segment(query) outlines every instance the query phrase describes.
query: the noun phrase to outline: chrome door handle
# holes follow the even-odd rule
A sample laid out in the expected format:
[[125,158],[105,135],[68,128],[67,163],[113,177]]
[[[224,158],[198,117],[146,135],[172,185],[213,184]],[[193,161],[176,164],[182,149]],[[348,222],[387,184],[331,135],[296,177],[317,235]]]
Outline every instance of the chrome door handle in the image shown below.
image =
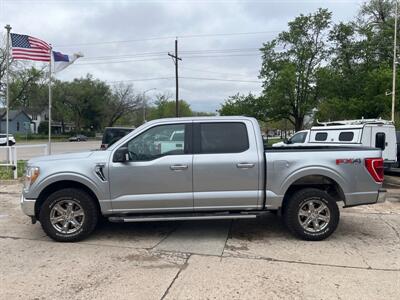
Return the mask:
[[237,166],[237,168],[241,168],[245,169],[252,168],[256,165],[253,163],[239,163],[235,166]]
[[178,170],[184,170],[188,169],[188,165],[172,165],[171,164],[170,169],[175,171]]

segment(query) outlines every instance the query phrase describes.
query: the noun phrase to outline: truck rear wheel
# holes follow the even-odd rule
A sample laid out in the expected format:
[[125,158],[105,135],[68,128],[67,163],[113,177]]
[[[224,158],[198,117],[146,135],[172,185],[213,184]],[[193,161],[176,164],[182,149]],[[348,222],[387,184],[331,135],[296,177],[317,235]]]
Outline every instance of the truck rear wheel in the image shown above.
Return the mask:
[[306,188],[296,192],[288,201],[285,207],[284,214],[284,221],[288,229],[296,236],[305,240],[314,241],[322,240],[330,236],[337,228],[339,221],[340,213],[335,200],[325,192],[321,190],[313,188]]
[[82,240],[88,236],[95,229],[98,219],[98,210],[93,198],[84,191],[74,188],[65,188],[57,191],[50,195],[44,202],[40,210],[39,219],[43,229],[51,239],[61,242],[74,242]]

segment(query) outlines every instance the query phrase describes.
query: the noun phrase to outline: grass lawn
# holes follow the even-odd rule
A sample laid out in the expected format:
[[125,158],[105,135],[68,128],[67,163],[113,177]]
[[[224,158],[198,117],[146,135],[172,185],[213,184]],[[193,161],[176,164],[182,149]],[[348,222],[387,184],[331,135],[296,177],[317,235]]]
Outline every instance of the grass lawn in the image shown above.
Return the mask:
[[[10,167],[0,166],[0,180],[5,180],[14,179],[12,167]],[[25,169],[26,163],[27,162],[23,160],[19,160],[17,164],[17,168],[18,178],[22,177]]]
[[272,145],[273,144],[283,141],[282,139],[268,139],[268,141],[267,146],[271,147]]

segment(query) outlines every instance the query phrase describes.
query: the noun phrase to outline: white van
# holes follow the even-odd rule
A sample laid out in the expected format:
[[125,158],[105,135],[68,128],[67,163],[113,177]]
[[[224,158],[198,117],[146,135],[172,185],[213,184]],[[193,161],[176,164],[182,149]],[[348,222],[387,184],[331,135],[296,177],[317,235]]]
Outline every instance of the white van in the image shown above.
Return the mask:
[[386,168],[396,164],[397,158],[397,151],[396,132],[394,124],[390,121],[379,119],[362,119],[360,120],[339,121],[322,123],[318,126],[314,126],[309,130],[300,131],[295,134],[287,141],[274,144],[273,147],[316,145],[320,145],[357,146],[361,146],[379,148],[383,150],[382,154]]

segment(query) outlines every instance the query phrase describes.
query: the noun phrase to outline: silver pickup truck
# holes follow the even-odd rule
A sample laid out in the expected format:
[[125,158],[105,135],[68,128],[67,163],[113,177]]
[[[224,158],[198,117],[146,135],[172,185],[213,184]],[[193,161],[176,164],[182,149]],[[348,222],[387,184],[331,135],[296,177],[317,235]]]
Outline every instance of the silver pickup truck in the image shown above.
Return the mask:
[[[234,219],[254,218],[269,211],[278,212],[289,230],[295,235],[306,240],[321,240],[334,233],[339,221],[338,202],[344,203],[344,207],[381,202],[385,200],[385,190],[381,189],[383,180],[383,162],[380,150],[371,148],[347,148],[321,146],[274,149],[265,149],[258,122],[254,119],[243,117],[205,117],[201,118],[186,118],[164,119],[149,122],[138,128],[105,150],[39,157],[28,162],[21,202],[23,212],[32,218],[33,223],[39,220],[45,232],[55,241],[78,241],[88,236],[95,228],[99,218],[105,217],[114,222],[131,222],[187,220]],[[182,132],[181,138],[175,141],[174,146],[165,150],[159,145],[167,141],[173,132]]]

